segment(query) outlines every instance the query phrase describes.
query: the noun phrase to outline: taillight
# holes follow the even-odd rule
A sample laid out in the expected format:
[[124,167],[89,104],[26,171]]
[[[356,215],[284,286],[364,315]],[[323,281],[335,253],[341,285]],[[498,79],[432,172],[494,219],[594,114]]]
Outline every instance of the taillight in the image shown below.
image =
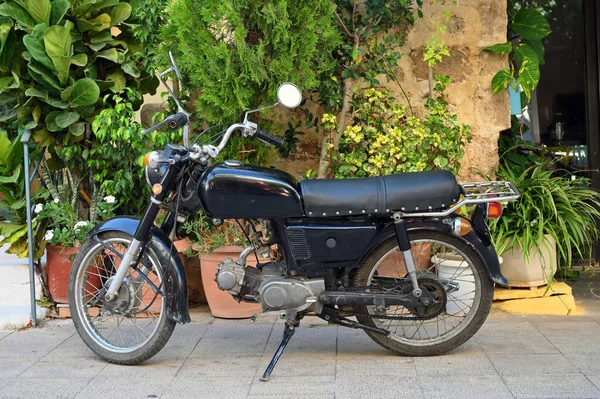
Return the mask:
[[501,217],[502,213],[502,204],[498,202],[491,202],[487,204],[487,218],[490,219],[497,219]]

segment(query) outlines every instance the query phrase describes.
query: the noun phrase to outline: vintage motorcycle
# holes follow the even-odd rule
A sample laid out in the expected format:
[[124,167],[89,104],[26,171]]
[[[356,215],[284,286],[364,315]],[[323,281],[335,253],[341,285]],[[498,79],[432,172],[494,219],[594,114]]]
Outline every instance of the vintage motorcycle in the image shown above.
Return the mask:
[[[171,55],[171,67],[159,76],[179,110],[146,132],[165,126],[171,129],[183,128],[183,146],[170,144],[162,151],[145,155],[147,181],[153,192],[143,218],[115,217],[94,227],[74,260],[69,283],[69,306],[76,329],[89,348],[108,362],[135,365],[155,355],[166,344],[177,323],[189,323],[186,273],[169,237],[186,216],[201,210],[218,224],[224,219],[243,219],[249,243],[236,260],[227,258],[219,265],[214,283],[240,301],[261,303],[265,315],[277,314],[285,319],[284,338],[262,377],[266,381],[301,320],[309,311],[330,323],[363,330],[378,344],[398,354],[413,356],[437,355],[456,348],[472,337],[485,321],[491,307],[494,283],[505,284],[485,220],[500,217],[503,202],[518,198],[518,191],[510,182],[458,183],[450,171],[421,172],[359,179],[297,181],[288,174],[278,170],[247,165],[233,159],[211,166],[211,160],[219,155],[235,131],[280,147],[284,140],[262,130],[247,118],[253,111],[247,112],[242,123],[234,124],[213,135],[211,127],[198,136],[197,142],[189,143],[189,117],[164,79],[172,71],[181,80],[179,68]],[[286,82],[278,90],[278,103],[292,109],[301,103],[301,93],[295,85]],[[474,207],[470,220],[457,212],[466,205]],[[160,209],[167,213],[159,229],[154,224]],[[258,267],[247,267],[246,260],[256,252]],[[272,258],[273,248],[282,256]]]

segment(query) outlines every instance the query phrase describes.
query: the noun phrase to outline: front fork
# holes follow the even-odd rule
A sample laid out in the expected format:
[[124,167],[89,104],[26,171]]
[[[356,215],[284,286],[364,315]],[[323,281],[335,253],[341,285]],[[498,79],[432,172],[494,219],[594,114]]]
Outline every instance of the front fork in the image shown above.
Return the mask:
[[[118,269],[105,295],[106,301],[112,301],[117,297],[119,290],[127,274],[130,265],[135,261],[137,261],[140,250],[149,238],[149,234],[160,209],[161,204],[166,197],[168,192],[167,188],[169,187],[171,182],[178,171],[177,167],[170,167],[160,183],[162,189],[160,193],[152,195],[151,200],[142,219],[135,232],[134,237],[127,251],[122,258],[121,265]],[[150,271],[143,265],[140,270],[142,273],[146,274]]]
[[422,291],[418,284],[416,273],[416,269],[409,239],[405,223],[401,216],[398,214],[394,214],[394,221],[396,236],[398,242],[399,248],[403,255],[406,269],[412,284],[413,290],[412,292],[414,297],[418,298],[422,296]]

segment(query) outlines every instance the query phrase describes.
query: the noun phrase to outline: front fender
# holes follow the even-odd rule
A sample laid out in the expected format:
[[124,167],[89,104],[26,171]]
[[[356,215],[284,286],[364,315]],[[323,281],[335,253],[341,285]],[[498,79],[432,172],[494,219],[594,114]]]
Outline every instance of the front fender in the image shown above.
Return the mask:
[[[406,222],[406,227],[409,233],[420,230],[441,231],[454,236],[468,245],[479,255],[482,260],[490,279],[495,283],[503,285],[508,285],[509,281],[502,275],[498,258],[494,247],[488,238],[479,236],[481,233],[476,232],[474,229],[463,237],[453,235],[450,226],[444,223],[439,219],[430,219],[428,220],[415,220]],[[386,240],[396,235],[394,224],[392,223],[382,229],[373,239],[364,257],[358,264],[362,264],[362,261],[376,248]]]
[[[164,275],[167,277],[164,283],[165,287],[167,309],[167,315],[170,319],[180,323],[187,323],[191,321],[188,308],[187,279],[184,266],[182,261],[174,246],[166,233],[153,225],[150,232],[150,239],[146,245],[150,245],[153,250],[159,258],[159,267],[164,268]],[[127,216],[122,216],[109,219],[94,226],[87,236],[92,237],[105,232],[116,231],[120,231],[133,236],[140,222],[138,218]]]

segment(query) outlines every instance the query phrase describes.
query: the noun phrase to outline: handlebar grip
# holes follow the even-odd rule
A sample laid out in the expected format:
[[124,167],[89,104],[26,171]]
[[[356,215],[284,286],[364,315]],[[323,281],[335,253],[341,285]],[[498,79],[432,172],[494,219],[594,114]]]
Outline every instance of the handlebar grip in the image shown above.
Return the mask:
[[271,134],[261,129],[257,129],[255,136],[256,137],[274,145],[277,147],[282,147],[285,143],[285,139],[281,137]]
[[169,129],[174,130],[181,127],[185,126],[188,122],[189,120],[188,116],[184,113],[183,112],[180,112],[168,117],[168,125]]

